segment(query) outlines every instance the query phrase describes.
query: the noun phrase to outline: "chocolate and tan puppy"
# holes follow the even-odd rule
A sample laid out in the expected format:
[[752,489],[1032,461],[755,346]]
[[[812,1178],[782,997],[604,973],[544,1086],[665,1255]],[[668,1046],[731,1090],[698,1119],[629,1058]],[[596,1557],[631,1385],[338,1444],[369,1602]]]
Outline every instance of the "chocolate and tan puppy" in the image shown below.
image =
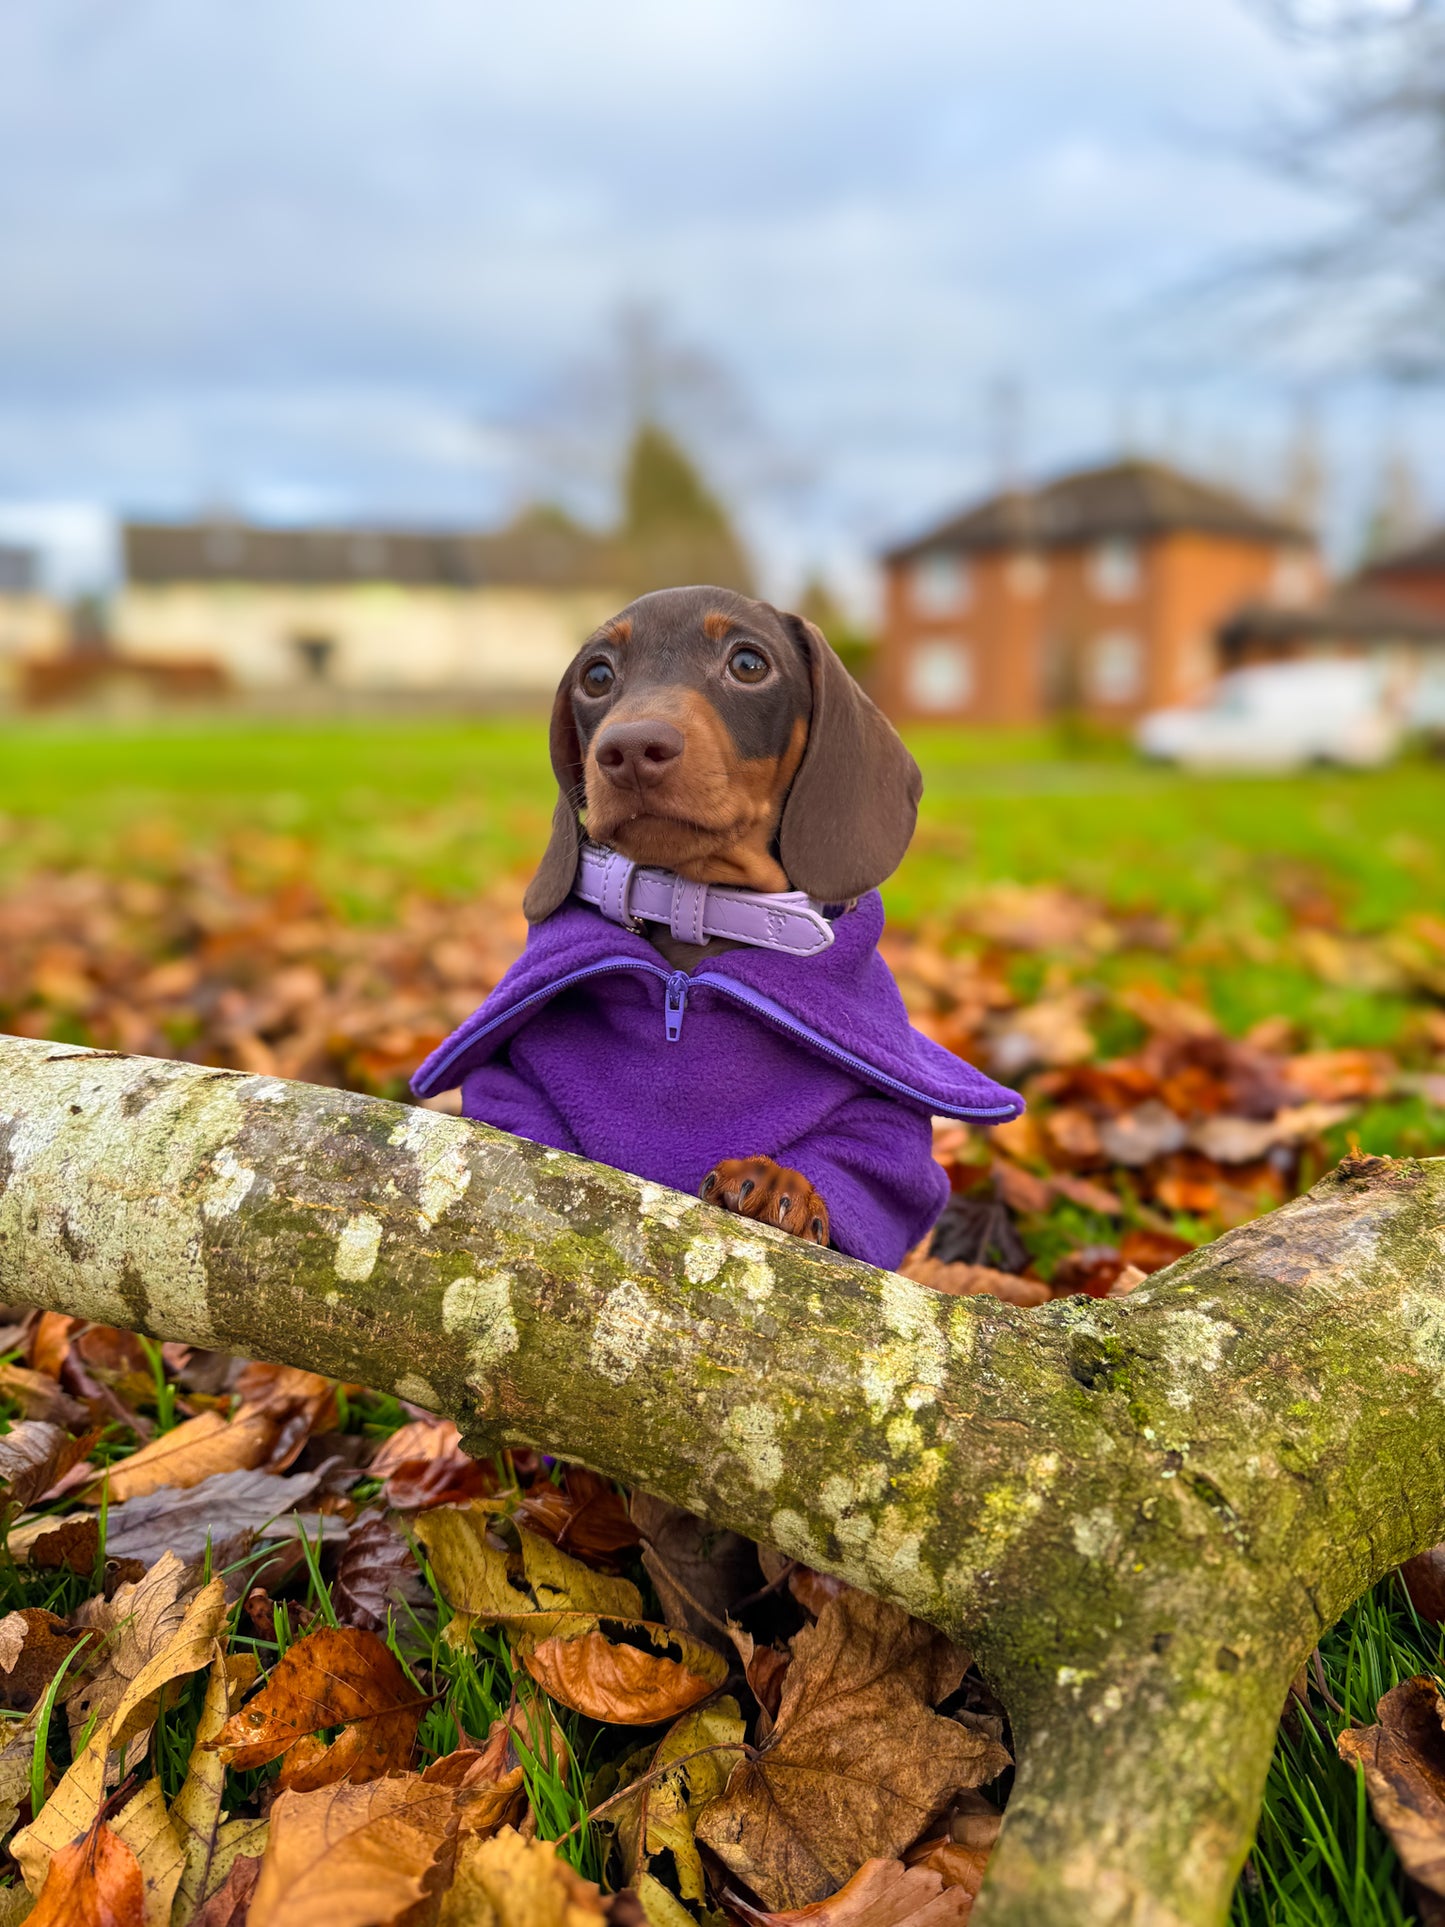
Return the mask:
[[878,887],[901,861],[913,831],[922,779],[906,748],[812,624],[727,590],[694,587],[645,595],[608,622],[581,649],[556,692],[550,754],[560,790],[550,842],[524,901],[531,928],[525,952],[483,1006],[421,1066],[412,1084],[419,1097],[461,1085],[464,1114],[709,1200],[889,1268],[926,1233],[947,1199],[947,1178],[931,1156],[932,1115],[997,1123],[1020,1112],[1022,1100],[913,1030],[877,945],[884,917]]

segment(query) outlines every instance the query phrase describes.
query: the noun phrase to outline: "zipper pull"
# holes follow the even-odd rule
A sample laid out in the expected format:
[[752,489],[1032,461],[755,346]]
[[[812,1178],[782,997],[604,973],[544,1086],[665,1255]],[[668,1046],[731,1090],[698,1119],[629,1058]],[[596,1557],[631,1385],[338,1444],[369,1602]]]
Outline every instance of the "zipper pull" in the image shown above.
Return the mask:
[[671,974],[666,981],[665,992],[665,1026],[666,1042],[673,1043],[679,1042],[686,1004],[689,980],[686,974],[679,971]]

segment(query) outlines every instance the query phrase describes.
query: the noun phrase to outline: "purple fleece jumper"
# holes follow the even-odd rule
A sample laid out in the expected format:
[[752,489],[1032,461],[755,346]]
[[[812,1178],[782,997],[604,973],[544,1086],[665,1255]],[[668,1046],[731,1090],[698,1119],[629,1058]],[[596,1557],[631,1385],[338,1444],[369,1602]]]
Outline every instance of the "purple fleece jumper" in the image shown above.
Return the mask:
[[673,969],[651,944],[574,899],[531,929],[524,952],[486,1001],[417,1071],[411,1086],[419,1098],[461,1085],[464,1115],[693,1195],[718,1161],[763,1154],[801,1172],[828,1203],[833,1246],[878,1266],[893,1268],[933,1224],[948,1196],[947,1177],[930,1155],[932,1114],[997,1124],[1022,1112],[1023,1100],[911,1028],[899,991],[876,946],[884,923],[881,898],[875,890],[836,920],[834,945],[810,959],[749,947],[706,958],[690,973]]

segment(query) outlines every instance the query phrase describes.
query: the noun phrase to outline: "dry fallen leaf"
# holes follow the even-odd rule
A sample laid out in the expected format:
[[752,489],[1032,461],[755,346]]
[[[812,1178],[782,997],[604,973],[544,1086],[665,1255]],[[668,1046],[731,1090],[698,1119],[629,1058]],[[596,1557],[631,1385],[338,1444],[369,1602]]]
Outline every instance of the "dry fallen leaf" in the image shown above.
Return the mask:
[[454,1882],[443,1897],[439,1927],[594,1927],[607,1918],[598,1889],[577,1875],[557,1854],[551,1842],[524,1839],[510,1827],[488,1839],[468,1838],[460,1853]]
[[184,1865],[184,1855],[168,1817],[160,1780],[153,1777],[145,1782],[123,1808],[108,1821],[111,1830],[128,1845],[135,1856],[142,1875],[144,1927],[169,1927],[173,1902]]
[[261,1857],[241,1854],[234,1860],[224,1881],[191,1919],[191,1927],[246,1927],[247,1917],[262,1863]]
[[414,1774],[399,1774],[369,1782],[331,1785],[311,1792],[283,1792],[272,1806],[270,1835],[247,1917],[247,1927],[388,1927],[445,1883],[458,1822],[458,1794],[451,1788],[429,1784]]
[[[715,1691],[727,1676],[727,1664],[715,1650],[683,1633],[647,1623],[606,1620],[595,1630],[543,1639],[522,1654],[528,1672],[553,1699],[589,1717],[626,1725],[652,1725],[673,1717]],[[632,1639],[646,1639],[648,1645],[633,1645]]]
[[98,1653],[91,1675],[67,1697],[67,1711],[73,1743],[92,1719],[99,1726],[108,1721],[135,1678],[156,1655],[163,1653],[180,1628],[195,1590],[195,1581],[174,1552],[166,1551],[140,1580],[120,1585],[109,1602],[99,1597],[86,1601],[77,1619],[94,1634]]
[[16,1825],[22,1804],[27,1803],[31,1794],[31,1776],[35,1738],[38,1728],[41,1710],[38,1705],[23,1720],[5,1725],[0,1746],[0,1840],[7,1840]]
[[401,1607],[409,1598],[418,1604],[425,1596],[418,1565],[410,1546],[383,1511],[373,1510],[361,1514],[353,1524],[337,1562],[332,1591],[333,1604],[340,1622],[384,1633],[392,1609]]
[[1412,1605],[1419,1615],[1438,1624],[1445,1624],[1445,1545],[1437,1545],[1406,1562],[1400,1569],[1400,1575]]
[[83,1402],[65,1393],[55,1379],[46,1373],[9,1362],[0,1366],[0,1396],[18,1405],[25,1419],[46,1421],[62,1428],[82,1425],[89,1415]]
[[820,1901],[789,1911],[767,1912],[752,1907],[733,1894],[729,1906],[740,1918],[756,1927],[959,1927],[970,1918],[974,1895],[961,1885],[946,1886],[939,1872],[923,1867],[907,1867],[896,1859],[868,1859],[837,1892]]
[[220,1818],[226,1770],[220,1755],[208,1744],[217,1737],[243,1691],[253,1683],[258,1665],[251,1655],[227,1657],[218,1643],[213,1655],[207,1691],[185,1779],[170,1808],[170,1820],[182,1849],[184,1861],[173,1911],[174,1927],[185,1927],[223,1888],[237,1859],[244,1854],[260,1859],[268,1825],[264,1819]]
[[1421,1674],[1403,1682],[1382,1696],[1377,1708],[1377,1725],[1348,1729],[1338,1735],[1338,1749],[1342,1760],[1362,1767],[1374,1817],[1388,1835],[1408,1876],[1429,1894],[1445,1899],[1445,1700],[1436,1681]]
[[934,1713],[930,1707],[958,1687],[968,1656],[937,1633],[893,1607],[851,1590],[827,1602],[816,1624],[798,1633],[775,1727],[756,1758],[735,1768],[724,1794],[702,1813],[696,1835],[771,1908],[800,1907],[829,1896],[867,1859],[896,1856],[946,1806],[953,1793],[991,1780],[1010,1763],[1005,1749],[990,1737]]
[[0,1483],[7,1487],[10,1500],[21,1509],[37,1501],[91,1450],[100,1434],[91,1432],[77,1438],[66,1433],[57,1425],[41,1420],[21,1420],[0,1438]]
[[709,1524],[692,1513],[649,1495],[634,1491],[630,1500],[630,1514],[642,1541],[642,1559],[669,1625],[684,1628],[705,1642],[722,1648],[724,1626],[736,1604],[760,1589],[763,1582],[755,1545],[743,1536]]
[[[260,1692],[228,1720],[209,1743],[235,1769],[251,1769],[290,1753],[279,1784],[298,1791],[314,1791],[346,1778],[358,1784],[404,1768],[409,1762],[424,1702],[383,1640],[363,1628],[322,1626],[296,1642],[279,1659]],[[338,1726],[343,1729],[330,1744],[316,1737],[322,1729]]]
[[[54,1854],[95,1824],[104,1792],[110,1753],[138,1739],[153,1722],[159,1702],[172,1682],[208,1664],[226,1608],[223,1584],[215,1579],[188,1600],[179,1624],[167,1632],[176,1595],[168,1573],[158,1574],[155,1592],[156,1611],[146,1616],[146,1635],[125,1651],[126,1669],[115,1676],[120,1695],[67,1770],[39,1814],[9,1844],[31,1891],[38,1892]],[[113,1642],[108,1657],[114,1657],[119,1639]],[[145,1581],[128,1590],[138,1594]]]
[[417,1529],[445,1597],[461,1616],[451,1636],[464,1636],[467,1625],[476,1618],[502,1625],[532,1677],[563,1704],[590,1717],[628,1724],[653,1724],[672,1719],[716,1689],[726,1677],[727,1664],[717,1652],[684,1632],[641,1620],[641,1597],[630,1581],[596,1573],[529,1531],[519,1530],[520,1555],[509,1554],[486,1540],[487,1508],[476,1506],[434,1509],[418,1518]]
[[23,1608],[0,1619],[0,1706],[28,1712],[41,1698],[53,1677],[86,1634],[68,1629],[63,1620],[42,1608]]
[[461,1503],[496,1492],[499,1483],[491,1466],[473,1458],[462,1449],[458,1428],[451,1421],[429,1418],[406,1423],[382,1442],[367,1468],[369,1474],[384,1481],[383,1497],[388,1504],[401,1510],[419,1510],[446,1503]]
[[677,1889],[682,1899],[700,1905],[706,1898],[704,1871],[693,1833],[697,1818],[708,1802],[722,1793],[734,1765],[743,1757],[745,1726],[736,1701],[726,1696],[681,1717],[643,1763],[643,1783],[610,1811],[621,1851],[626,1884],[636,1887],[656,1856],[669,1855]]
[[116,1506],[164,1487],[190,1488],[217,1474],[251,1469],[266,1463],[271,1457],[281,1427],[276,1416],[265,1408],[243,1408],[229,1421],[216,1412],[204,1412],[157,1436],[133,1454],[102,1471],[82,1496],[87,1503],[99,1504],[102,1487],[108,1487],[110,1502]]
[[28,1563],[38,1569],[65,1569],[84,1576],[93,1573],[100,1551],[99,1523],[95,1517],[82,1515],[54,1523],[46,1520],[45,1527],[29,1544]]
[[28,1921],[36,1927],[150,1927],[145,1911],[145,1883],[135,1852],[107,1825],[97,1825],[93,1830],[58,1850],[49,1866],[47,1877]]
[[140,1559],[149,1564],[169,1550],[189,1563],[201,1563],[209,1543],[214,1556],[302,1505],[315,1494],[321,1478],[315,1471],[284,1476],[260,1469],[215,1473],[183,1491],[165,1485],[110,1507],[107,1520],[107,1551],[111,1556]]
[[989,1295],[1005,1302],[1028,1307],[1047,1302],[1051,1296],[1049,1286],[1041,1280],[1024,1277],[982,1265],[944,1262],[929,1256],[908,1258],[900,1268],[902,1275],[933,1290],[957,1296]]
[[639,1544],[639,1532],[613,1482],[585,1467],[568,1466],[561,1487],[545,1479],[536,1480],[514,1513],[517,1522],[580,1560],[610,1561],[620,1552]]

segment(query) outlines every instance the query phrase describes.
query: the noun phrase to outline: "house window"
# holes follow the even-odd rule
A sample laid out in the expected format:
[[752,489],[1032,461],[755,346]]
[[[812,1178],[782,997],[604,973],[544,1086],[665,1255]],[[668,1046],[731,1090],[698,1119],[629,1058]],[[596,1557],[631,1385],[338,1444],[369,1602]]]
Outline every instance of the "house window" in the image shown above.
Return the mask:
[[1116,601],[1129,599],[1138,593],[1141,575],[1140,559],[1137,545],[1127,540],[1112,538],[1095,545],[1090,556],[1090,578],[1095,593],[1102,599]]
[[323,682],[329,679],[335,652],[334,639],[327,637],[307,635],[294,638],[294,647],[304,679],[313,682]]
[[1088,693],[1097,702],[1113,705],[1131,702],[1141,693],[1143,677],[1143,651],[1138,636],[1120,631],[1103,634],[1094,639],[1088,657]]
[[1008,565],[1007,582],[1009,589],[1016,597],[1033,599],[1043,592],[1048,580],[1048,566],[1043,557],[1033,552],[1023,551],[1011,557]]
[[914,562],[911,571],[912,599],[917,610],[925,616],[951,614],[966,606],[969,600],[970,586],[967,564],[961,556],[944,551],[935,551],[923,555]]
[[907,669],[907,691],[912,706],[928,713],[951,713],[968,707],[973,695],[974,672],[972,651],[967,643],[957,639],[938,639],[921,644],[912,651]]
[[1312,559],[1305,551],[1298,549],[1282,549],[1276,557],[1270,584],[1270,597],[1277,604],[1289,607],[1296,607],[1309,602],[1314,589],[1315,575]]

